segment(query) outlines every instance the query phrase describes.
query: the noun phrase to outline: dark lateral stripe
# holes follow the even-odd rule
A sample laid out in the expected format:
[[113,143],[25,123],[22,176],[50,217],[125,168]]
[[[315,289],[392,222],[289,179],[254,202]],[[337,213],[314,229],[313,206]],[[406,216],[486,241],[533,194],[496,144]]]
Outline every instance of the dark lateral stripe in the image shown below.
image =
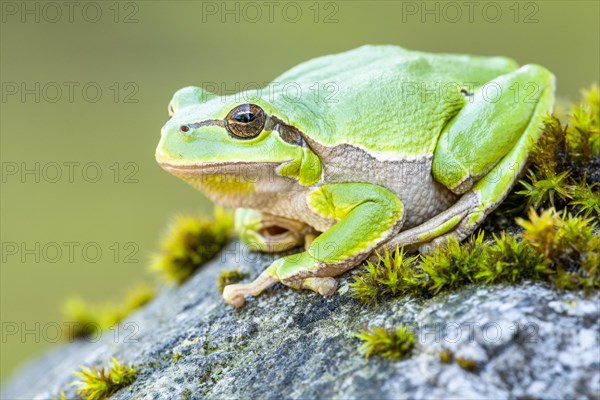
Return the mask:
[[[302,133],[296,128],[287,124],[275,116],[271,116],[268,120],[265,129],[274,130],[279,134],[282,139],[288,143],[298,146],[305,146]],[[181,126],[186,126],[191,129],[196,129],[205,126],[218,126],[222,128],[226,128],[226,124],[225,120],[215,119],[210,119],[189,124]]]
[[282,139],[288,143],[298,146],[304,146],[304,142],[303,137],[300,131],[296,128],[285,123],[281,120],[275,116],[271,116],[272,125],[271,129],[276,130],[279,134]]
[[208,119],[210,120],[206,120],[194,123],[187,124],[188,128],[194,129],[205,126],[214,126],[225,127],[225,122],[224,120],[214,119]]

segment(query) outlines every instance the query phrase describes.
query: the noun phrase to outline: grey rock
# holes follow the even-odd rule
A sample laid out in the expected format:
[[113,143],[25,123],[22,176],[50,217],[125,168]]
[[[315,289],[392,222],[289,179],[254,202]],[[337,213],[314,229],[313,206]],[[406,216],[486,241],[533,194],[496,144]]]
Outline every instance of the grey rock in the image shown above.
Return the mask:
[[[307,291],[296,291],[278,284],[257,298],[250,298],[244,308],[236,310],[224,303],[216,287],[216,277],[223,268],[230,269],[236,266],[253,278],[272,261],[273,257],[249,253],[235,241],[182,286],[163,290],[155,300],[132,315],[117,329],[106,332],[98,341],[79,341],[58,347],[22,368],[1,392],[4,399],[50,399],[63,389],[68,398],[75,397],[72,373],[82,365],[107,365],[112,355],[122,361],[132,362],[139,370],[139,376],[132,385],[115,393],[113,399],[270,399],[293,398],[311,399],[486,398],[600,398],[600,295],[595,293],[587,297],[580,293],[562,293],[544,284],[526,283],[518,285],[472,286],[425,300],[408,297],[395,298],[375,306],[366,305],[350,297],[347,291],[351,273],[341,278],[338,293],[328,299]],[[356,351],[361,342],[352,334],[365,326],[393,326],[401,322],[415,328],[417,343],[412,357],[399,361],[373,357],[366,359]],[[438,356],[442,349],[451,350],[455,356],[475,361],[478,369],[472,371],[464,370],[455,362],[443,365]],[[173,354],[181,354],[176,362]]]

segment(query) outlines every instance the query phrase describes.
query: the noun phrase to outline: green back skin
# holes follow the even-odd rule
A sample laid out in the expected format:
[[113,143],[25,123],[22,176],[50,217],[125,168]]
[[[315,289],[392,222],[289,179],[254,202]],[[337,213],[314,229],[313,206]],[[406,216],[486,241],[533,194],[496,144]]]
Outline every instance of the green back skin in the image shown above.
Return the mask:
[[[461,88],[472,90],[500,75],[515,70],[518,66],[513,60],[500,57],[478,57],[461,55],[433,54],[407,50],[394,46],[364,46],[344,53],[322,57],[298,65],[275,79],[276,87],[282,87],[289,81],[302,87],[302,96],[298,102],[289,102],[291,97],[274,88],[273,106],[285,121],[294,125],[304,132],[309,132],[312,139],[326,146],[349,144],[368,150],[371,154],[383,159],[413,158],[424,154],[432,154],[443,126],[465,105],[465,97],[461,92]],[[317,84],[320,92],[314,92]]]
[[[271,115],[275,115],[288,124],[294,126],[318,143],[327,146],[349,144],[365,150],[381,159],[403,159],[432,153],[442,128],[465,105],[465,97],[461,92],[461,88],[473,89],[502,74],[515,70],[518,64],[508,58],[425,53],[406,50],[396,46],[364,46],[347,52],[321,57],[300,64],[278,77],[256,97],[256,91],[227,96],[216,96],[204,91],[195,102],[202,102],[201,106],[189,108],[188,112],[180,112],[173,121],[173,126],[185,121],[224,117],[234,106],[246,102],[255,102]],[[207,162],[206,152],[199,149],[195,152],[183,152],[189,161]],[[238,161],[253,161],[253,157],[241,153]],[[222,161],[231,161],[231,153],[224,156]],[[222,159],[215,153],[214,162]]]

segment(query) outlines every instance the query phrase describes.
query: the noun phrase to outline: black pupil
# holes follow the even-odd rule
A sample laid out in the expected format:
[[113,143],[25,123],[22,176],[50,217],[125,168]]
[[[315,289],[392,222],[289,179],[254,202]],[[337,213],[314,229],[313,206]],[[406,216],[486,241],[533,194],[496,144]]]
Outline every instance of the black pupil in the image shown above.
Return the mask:
[[234,118],[237,122],[246,123],[252,122],[255,118],[255,115],[249,112],[245,113],[243,113],[237,114]]

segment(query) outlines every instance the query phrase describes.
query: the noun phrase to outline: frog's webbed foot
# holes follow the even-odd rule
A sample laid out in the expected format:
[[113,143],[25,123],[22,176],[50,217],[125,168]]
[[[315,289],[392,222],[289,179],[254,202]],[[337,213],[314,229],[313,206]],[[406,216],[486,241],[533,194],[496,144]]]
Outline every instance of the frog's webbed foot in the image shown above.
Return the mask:
[[[259,295],[263,291],[277,282],[281,282],[290,287],[297,289],[305,289],[312,290],[324,296],[332,295],[337,290],[337,281],[332,277],[314,277],[302,278],[293,274],[286,273],[286,268],[289,269],[289,261],[283,258],[276,261],[255,280],[247,284],[234,284],[224,287],[223,296],[226,302],[231,305],[238,308],[245,305],[245,295],[255,296]],[[308,264],[314,264],[310,260]],[[295,262],[294,267],[299,266]]]
[[251,249],[267,252],[278,252],[287,250],[304,245],[312,240],[318,233],[309,226],[299,221],[289,219],[280,217],[250,209],[237,209],[235,216],[235,229],[242,242]]
[[320,294],[323,296],[330,296],[334,294],[337,289],[338,284],[336,279],[332,277],[314,277],[310,278],[306,278],[300,281],[296,284],[295,282],[285,282],[286,285],[298,289],[306,289],[311,290]]
[[247,284],[234,284],[224,287],[223,296],[226,302],[231,305],[238,308],[245,305],[245,295],[256,296],[276,282],[280,282],[295,289],[306,289],[314,291],[324,296],[332,295],[337,290],[337,281],[332,277],[327,276],[323,277],[310,276],[310,273],[297,273],[303,268],[310,268],[315,266],[315,260],[305,252],[285,257],[276,261],[252,282]]

